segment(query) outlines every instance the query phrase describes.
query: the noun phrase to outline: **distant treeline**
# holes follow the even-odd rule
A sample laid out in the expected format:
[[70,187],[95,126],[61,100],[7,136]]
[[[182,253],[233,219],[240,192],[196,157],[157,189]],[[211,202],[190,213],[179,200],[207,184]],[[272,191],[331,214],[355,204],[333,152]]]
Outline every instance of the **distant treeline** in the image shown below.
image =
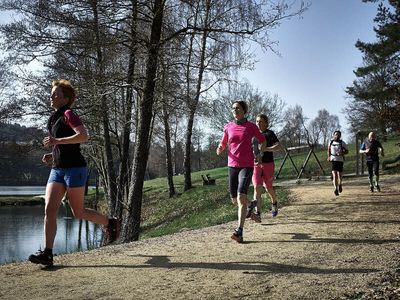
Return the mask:
[[[0,185],[44,185],[47,180],[49,172],[49,167],[43,164],[41,160],[44,153],[51,150],[43,148],[41,141],[47,132],[36,128],[23,126],[16,124],[6,124],[0,122]],[[215,155],[215,151],[218,141],[216,138],[215,141],[202,150],[192,149],[193,166],[194,170],[207,169],[226,165],[226,157],[221,158]],[[146,179],[149,179],[166,176],[165,159],[165,152],[163,145],[155,142],[152,146],[148,163],[146,175]],[[175,175],[183,173],[183,144],[177,143],[173,149],[174,159],[173,167]],[[89,185],[95,185],[97,173],[95,169],[91,168],[89,179]],[[88,160],[89,165],[93,166],[93,163],[89,160],[91,155],[85,155]],[[119,168],[116,164],[115,169]]]
[[44,150],[40,142],[44,135],[43,131],[36,128],[22,126],[17,124],[8,124],[0,123],[0,185],[42,185],[46,182],[49,168],[43,165],[41,161]]

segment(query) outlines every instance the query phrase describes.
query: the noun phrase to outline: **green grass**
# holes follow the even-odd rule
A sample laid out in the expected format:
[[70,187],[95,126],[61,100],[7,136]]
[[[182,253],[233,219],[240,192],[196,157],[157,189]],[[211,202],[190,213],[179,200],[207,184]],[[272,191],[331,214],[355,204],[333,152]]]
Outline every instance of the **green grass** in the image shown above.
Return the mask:
[[[179,193],[172,198],[168,198],[167,182],[165,178],[156,179],[145,182],[145,191],[142,214],[142,238],[158,236],[169,234],[185,230],[201,228],[237,220],[237,208],[231,204],[228,188],[227,168],[220,168],[216,169],[192,173],[192,180],[193,188],[183,193],[183,176],[174,176],[174,183]],[[282,188],[278,187],[276,189],[280,206],[286,204],[290,199],[288,191]],[[216,179],[216,185],[210,186],[202,186],[201,174],[207,174]],[[270,207],[270,199],[263,195],[264,212],[267,213]],[[252,187],[249,192],[250,200],[253,193]]]
[[[399,143],[400,141],[400,137],[396,136],[398,137],[393,137],[389,138],[387,142],[381,144],[384,148],[385,152],[385,156],[386,157],[382,158],[382,162],[387,161],[393,161],[400,156],[400,147]],[[400,166],[400,160],[395,161],[397,162],[386,164],[386,170],[395,169],[399,166]]]

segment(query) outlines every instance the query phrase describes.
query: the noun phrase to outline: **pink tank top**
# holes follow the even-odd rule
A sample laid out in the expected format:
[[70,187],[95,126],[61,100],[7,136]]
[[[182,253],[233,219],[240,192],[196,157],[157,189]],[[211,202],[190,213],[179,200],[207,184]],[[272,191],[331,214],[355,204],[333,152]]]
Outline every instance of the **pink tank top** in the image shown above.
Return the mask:
[[228,144],[228,166],[231,167],[241,167],[241,168],[254,166],[254,156],[252,146],[252,140],[254,137],[258,140],[260,144],[264,142],[265,138],[258,128],[254,123],[248,121],[242,124],[237,124],[234,122],[229,122],[224,128],[224,133],[220,143],[224,149]]

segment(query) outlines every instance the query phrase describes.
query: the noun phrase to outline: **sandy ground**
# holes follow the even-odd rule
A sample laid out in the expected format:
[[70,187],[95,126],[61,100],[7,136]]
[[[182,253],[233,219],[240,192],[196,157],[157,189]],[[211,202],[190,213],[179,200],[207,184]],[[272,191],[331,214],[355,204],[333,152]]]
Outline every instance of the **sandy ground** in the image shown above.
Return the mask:
[[347,178],[344,183],[344,191],[339,197],[335,197],[330,182],[307,181],[290,187],[295,197],[291,204],[280,209],[279,216],[273,219],[266,213],[261,224],[246,222],[244,237],[246,242],[240,245],[229,238],[236,223],[231,223],[128,244],[105,247],[91,251],[56,256],[54,268],[46,269],[30,263],[15,263],[0,266],[0,299],[342,299],[357,292],[370,289],[382,282],[383,276],[400,268],[400,174],[381,177],[382,192],[370,194],[366,178]]

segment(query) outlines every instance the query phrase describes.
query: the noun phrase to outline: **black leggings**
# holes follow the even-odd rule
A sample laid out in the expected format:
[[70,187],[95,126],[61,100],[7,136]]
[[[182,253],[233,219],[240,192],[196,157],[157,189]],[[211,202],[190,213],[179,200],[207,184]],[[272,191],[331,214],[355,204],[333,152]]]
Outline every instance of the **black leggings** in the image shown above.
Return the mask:
[[251,183],[253,171],[253,167],[248,168],[230,167],[228,168],[229,178],[229,184],[230,194],[231,198],[236,198],[238,194],[239,193],[243,194],[247,194],[250,183]]
[[375,173],[375,176],[379,176],[379,160],[377,161],[368,161],[366,162],[368,170],[370,180],[371,179],[372,179]]

